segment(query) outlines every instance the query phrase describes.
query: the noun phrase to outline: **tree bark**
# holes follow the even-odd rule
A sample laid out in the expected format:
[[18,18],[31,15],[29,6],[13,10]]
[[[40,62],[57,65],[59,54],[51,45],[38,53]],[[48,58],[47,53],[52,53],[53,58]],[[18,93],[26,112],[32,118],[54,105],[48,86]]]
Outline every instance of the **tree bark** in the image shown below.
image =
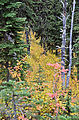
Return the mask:
[[[62,38],[62,42],[61,55],[61,63],[62,61],[61,65],[62,65],[61,69],[65,68],[65,52],[66,38],[66,0],[64,0],[63,5],[63,31]],[[62,72],[61,74],[62,84],[62,88],[66,87],[65,86],[65,72]]]
[[6,64],[7,74],[7,82],[9,82],[9,70],[8,67],[9,69],[9,64],[7,60]]
[[43,52],[46,56],[46,51],[45,40],[45,36],[43,36],[43,44],[44,52]]
[[16,111],[16,106],[14,96],[14,92],[13,90],[12,102],[13,100],[14,110],[14,119],[17,120]]
[[72,60],[72,38],[73,26],[74,18],[75,6],[75,0],[73,0],[73,9],[72,13],[71,24],[70,35],[70,39],[69,52],[69,70],[67,75],[66,86],[67,88],[69,85],[69,80],[71,73]]
[[30,57],[30,43],[28,35],[28,32],[26,30],[26,42],[28,46],[27,47],[27,53]]
[[77,80],[79,80],[79,65],[77,68]]

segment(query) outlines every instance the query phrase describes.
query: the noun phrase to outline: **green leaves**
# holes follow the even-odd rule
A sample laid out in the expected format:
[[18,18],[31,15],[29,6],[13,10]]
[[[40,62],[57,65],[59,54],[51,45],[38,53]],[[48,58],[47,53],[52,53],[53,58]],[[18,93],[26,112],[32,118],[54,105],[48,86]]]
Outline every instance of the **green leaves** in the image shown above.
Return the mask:
[[[36,37],[38,40],[39,36],[41,36],[41,40],[40,43],[44,48],[45,49],[47,50],[52,49],[56,49],[56,45],[59,45],[57,46],[61,45],[61,41],[60,34],[61,23],[59,19],[57,18],[60,14],[60,12],[61,6],[59,1],[57,0],[56,1],[52,0],[48,0],[44,1],[42,0],[38,2],[37,0],[34,4],[35,6],[34,5],[34,10],[37,16],[37,18],[35,17],[36,22],[35,20],[36,25],[33,27],[33,28],[36,33]],[[58,7],[59,9],[59,10],[57,9]],[[44,39],[46,40],[43,40]]]
[[15,17],[16,15],[16,13],[12,12],[8,13],[3,14],[3,17],[7,18],[8,17]]
[[11,48],[14,46],[11,44],[3,43],[5,44],[0,44],[0,49],[9,48],[7,47]]
[[21,6],[22,2],[15,2],[17,3],[12,3],[5,8],[19,8]]
[[[3,82],[1,86],[0,87],[0,96],[2,105],[0,105],[0,112],[1,110],[0,117],[2,119],[4,117],[3,112],[4,114],[7,113],[6,116],[7,117],[9,117],[10,116],[12,120],[14,117],[16,111],[17,117],[18,118],[20,114],[21,116],[21,112],[24,111],[23,114],[24,114],[25,112],[26,116],[30,117],[27,115],[33,116],[32,111],[31,112],[30,107],[32,110],[32,107],[35,108],[35,106],[32,101],[30,89],[30,87],[28,87],[28,84],[26,87],[27,82],[23,81],[19,82],[17,82],[14,80],[9,80],[9,82]],[[14,107],[15,105],[15,109]],[[27,111],[28,109],[28,113]],[[27,87],[27,90],[26,88]]]
[[[25,49],[24,51],[25,46],[23,46],[24,44],[21,39],[21,35],[17,32],[22,32],[20,31],[24,30],[23,25],[28,22],[26,22],[26,17],[19,17],[19,11],[22,4],[22,2],[20,2],[13,0],[0,0],[0,10],[1,8],[0,13],[1,13],[0,16],[0,21],[3,21],[0,24],[0,61],[1,65],[4,65],[6,70],[6,65],[8,61],[9,63],[9,67],[11,63],[13,65],[17,63],[17,60],[15,59],[20,59],[21,56],[22,58],[22,55],[25,55]],[[6,72],[6,78],[8,73],[8,71],[7,73],[8,69]]]
[[6,32],[8,30],[4,28],[1,28],[0,31],[2,32]]
[[10,1],[8,0],[0,0],[0,4],[3,5],[8,2]]

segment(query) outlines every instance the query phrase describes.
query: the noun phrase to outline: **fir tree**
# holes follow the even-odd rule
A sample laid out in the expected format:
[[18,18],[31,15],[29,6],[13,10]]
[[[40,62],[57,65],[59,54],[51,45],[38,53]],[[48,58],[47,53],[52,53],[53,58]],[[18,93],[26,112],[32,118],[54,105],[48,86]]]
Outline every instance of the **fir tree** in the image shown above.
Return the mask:
[[74,25],[73,34],[73,52],[75,52],[75,58],[73,60],[73,64],[74,62],[77,68],[77,80],[79,80],[79,23],[78,25],[79,21],[79,18],[78,20],[79,16],[79,1],[76,1],[75,15]]
[[[57,1],[51,0],[41,0],[43,1],[38,1],[33,4],[37,7],[34,7],[34,10],[37,16],[38,16],[36,20],[36,26],[33,27],[33,28],[36,33],[36,37],[37,39],[40,35],[41,36],[41,40],[40,43],[43,47],[45,52],[46,51],[52,49],[52,50],[57,48],[56,47],[56,46],[60,46],[61,42],[60,34],[61,22],[58,17],[60,16],[60,10],[61,6],[60,2],[56,0]],[[59,7],[59,10],[56,8]]]
[[0,22],[1,20],[0,27],[0,63],[3,68],[5,68],[4,74],[7,70],[7,76],[6,74],[7,78],[6,76],[7,81],[9,81],[9,71],[8,69],[10,65],[13,66],[16,64],[16,60],[19,59],[21,59],[22,55],[24,55],[24,48],[27,46],[24,46],[24,42],[19,38],[21,37],[19,32],[23,30],[22,27],[22,26],[25,22],[26,18],[17,17],[17,13],[18,15],[17,11],[19,7],[20,7],[22,3],[20,2],[15,2],[15,0],[1,0],[0,3]]

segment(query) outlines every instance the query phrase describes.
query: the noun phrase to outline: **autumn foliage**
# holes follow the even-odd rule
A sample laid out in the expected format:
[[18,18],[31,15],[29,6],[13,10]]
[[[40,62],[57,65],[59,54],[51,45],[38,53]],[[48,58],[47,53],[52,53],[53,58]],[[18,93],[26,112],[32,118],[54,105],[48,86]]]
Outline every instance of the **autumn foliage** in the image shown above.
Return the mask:
[[[74,75],[74,79],[70,78],[69,88],[66,88],[62,89],[62,86],[61,73],[64,72],[66,77],[68,70],[68,69],[61,68],[61,60],[55,54],[51,54],[48,50],[47,55],[43,54],[43,48],[39,45],[39,41],[40,37],[37,41],[35,38],[35,35],[34,35],[31,30],[31,39],[29,36],[31,43],[31,52],[30,56],[27,55],[19,61],[18,59],[17,64],[15,67],[9,67],[9,71],[12,79],[17,81],[13,83],[13,89],[10,88],[11,91],[12,89],[12,93],[13,95],[13,91],[19,95],[20,102],[19,102],[17,98],[17,103],[20,105],[20,108],[19,107],[15,107],[19,109],[22,108],[21,109],[20,113],[18,110],[17,115],[16,114],[18,120],[61,120],[70,120],[71,118],[77,120],[76,118],[78,118],[79,114],[78,115],[79,98],[78,91],[79,93],[78,86],[79,88],[78,84],[79,84]],[[23,34],[21,39],[26,40],[25,33],[26,32],[22,32]],[[7,117],[1,116],[1,118],[5,119]],[[14,96],[15,101],[16,99],[16,98],[19,96]],[[22,94],[20,94],[20,89],[22,92]],[[8,98],[8,105],[9,103],[9,96]],[[1,97],[1,102],[3,103],[2,99]],[[27,106],[23,106],[27,104]],[[15,88],[19,87],[18,88],[18,89]],[[8,94],[11,95],[11,93]],[[11,84],[10,82],[9,85]]]

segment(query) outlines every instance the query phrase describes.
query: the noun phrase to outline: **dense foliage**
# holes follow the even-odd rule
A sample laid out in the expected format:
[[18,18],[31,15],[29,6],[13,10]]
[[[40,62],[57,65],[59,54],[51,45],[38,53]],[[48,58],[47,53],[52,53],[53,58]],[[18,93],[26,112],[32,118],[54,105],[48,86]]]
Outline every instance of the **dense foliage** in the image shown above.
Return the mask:
[[[78,120],[79,118],[79,61],[79,46],[78,48],[79,42],[79,2],[76,0],[76,6],[72,0],[62,0],[0,0],[0,57],[0,120]],[[72,64],[70,67],[71,71],[71,75],[69,78],[69,82],[66,87],[68,71],[69,73],[68,65],[70,65],[70,58],[69,54],[70,50],[70,33],[72,17],[72,12],[74,12],[74,16],[72,36],[72,56],[73,54],[72,60]],[[66,40],[65,46],[63,51],[61,44],[65,40]],[[62,73],[64,73],[64,87],[63,84]],[[73,3],[75,6],[75,12],[73,10]],[[62,61],[61,56],[63,56],[64,66]],[[64,22],[65,21],[66,25],[64,28]],[[66,35],[63,31],[66,30]],[[65,38],[64,40],[64,35],[65,34]]]
[[[8,69],[10,65],[11,67],[15,65],[17,62],[17,60],[22,58],[22,55],[24,55],[24,51],[23,53],[25,47],[27,46],[23,44],[25,43],[20,39],[20,34],[18,32],[23,30],[22,26],[25,22],[26,18],[23,18],[17,17],[18,11],[17,13],[17,9],[21,6],[22,3],[21,2],[17,2],[9,0],[4,1],[6,0],[1,1],[3,0],[1,0],[0,3],[0,21],[3,21],[0,24],[0,63],[3,70],[3,75],[0,76],[0,77],[2,76],[3,81],[5,78],[4,76],[6,75],[7,77],[6,80],[9,81],[9,73]],[[7,71],[7,75],[6,74]]]
[[[61,45],[60,30],[62,24],[58,17],[59,17],[61,13],[60,14],[61,5],[59,1],[57,0],[56,1],[52,0],[42,0],[40,1],[36,1],[35,4],[34,10],[35,12],[38,17],[38,19],[36,19],[36,24],[33,28],[36,33],[36,35],[37,39],[40,35],[41,37],[40,44],[42,45],[45,51],[49,50],[53,50],[56,49],[56,46],[60,46]],[[59,7],[59,10],[56,8]]]

